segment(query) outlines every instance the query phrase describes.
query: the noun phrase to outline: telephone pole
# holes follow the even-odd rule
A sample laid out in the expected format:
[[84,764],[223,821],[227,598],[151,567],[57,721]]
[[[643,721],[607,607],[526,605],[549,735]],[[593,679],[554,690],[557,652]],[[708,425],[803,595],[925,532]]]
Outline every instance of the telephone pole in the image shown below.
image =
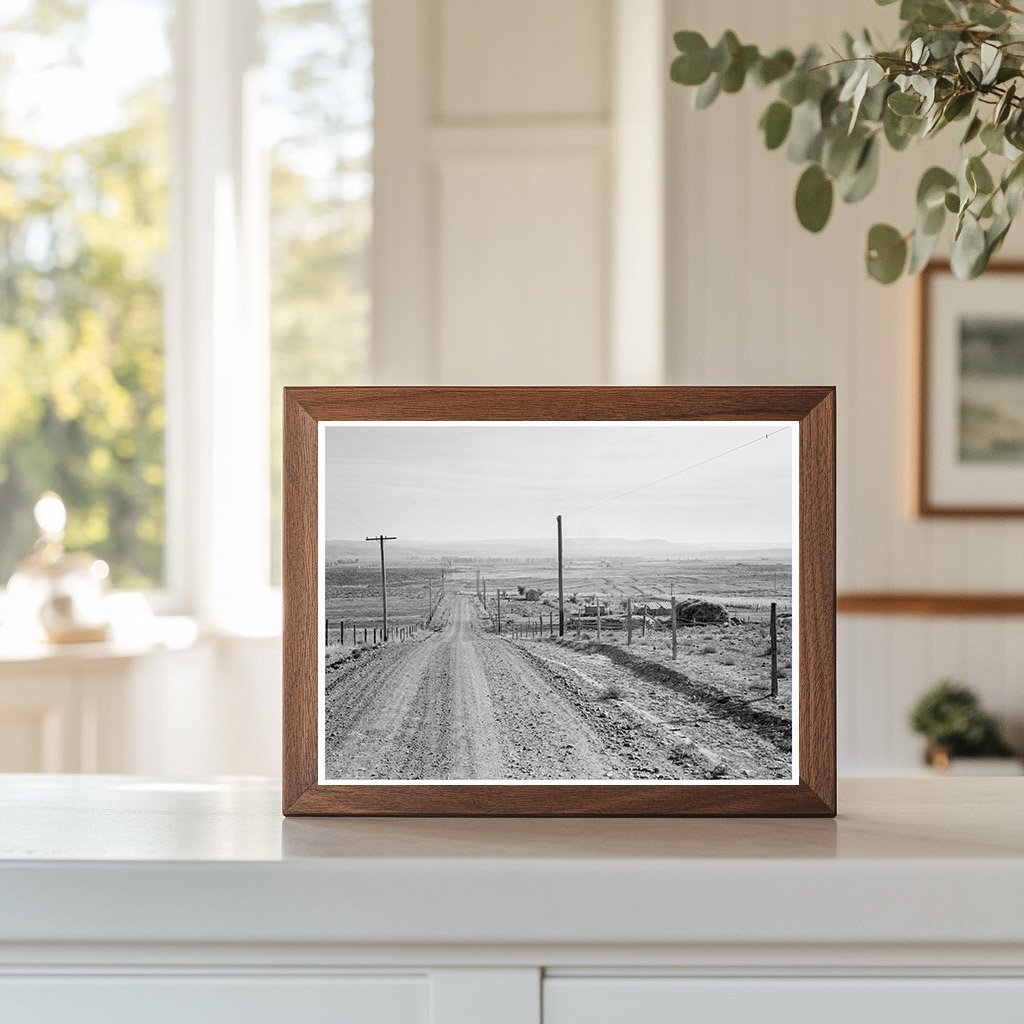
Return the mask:
[[387,642],[388,636],[387,601],[386,582],[385,559],[385,551],[384,546],[386,541],[395,540],[397,537],[387,536],[382,534],[372,537],[366,537],[366,541],[379,542],[380,549],[382,592],[383,634],[383,640]]
[[564,636],[565,622],[563,596],[563,554],[562,531],[562,515],[556,515],[557,527],[558,582],[559,631],[558,632],[559,637]]

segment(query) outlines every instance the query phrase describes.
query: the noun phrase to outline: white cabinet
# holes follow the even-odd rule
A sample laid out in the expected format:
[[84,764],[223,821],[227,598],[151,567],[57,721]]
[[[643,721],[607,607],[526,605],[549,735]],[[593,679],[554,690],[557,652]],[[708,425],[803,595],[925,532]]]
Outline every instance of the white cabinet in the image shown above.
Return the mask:
[[1024,979],[974,978],[939,979],[859,978],[716,978],[620,977],[551,977],[544,982],[544,1024],[730,1024],[796,1024],[807,1021],[816,1024],[963,1024],[967,1021],[983,1021],[987,1024],[1019,1024],[1024,1018]]
[[841,780],[838,820],[281,819],[279,786],[259,779],[172,779],[89,775],[0,776],[0,1024],[235,1024],[821,1024],[1024,1024],[1024,804],[1018,779]]
[[428,1024],[428,982],[425,974],[402,976],[305,976],[158,976],[115,977],[98,974],[92,977],[0,978],[0,1019],[21,1024],[53,1024],[57,1021],[72,1021],[76,1024],[115,1024],[143,1021],[147,1024],[392,1024]]

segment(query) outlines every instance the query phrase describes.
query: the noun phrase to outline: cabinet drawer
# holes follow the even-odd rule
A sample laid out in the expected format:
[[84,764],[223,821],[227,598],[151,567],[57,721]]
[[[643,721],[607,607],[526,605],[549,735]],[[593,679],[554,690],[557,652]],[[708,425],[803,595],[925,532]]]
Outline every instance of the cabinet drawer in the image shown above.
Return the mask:
[[825,1024],[962,1024],[966,1021],[983,1021],[987,1024],[1020,1024],[1024,1019],[1024,979],[894,979],[804,978],[788,979],[608,978],[550,977],[544,985],[544,1024],[750,1024],[793,1024],[799,1020]]
[[92,977],[46,976],[0,978],[0,1020],[29,1024],[52,1024],[56,1021],[72,1021],[76,1024],[116,1024],[137,1020],[152,1024],[309,1024],[428,1024],[428,986],[425,976],[337,976],[321,977],[296,975],[256,976],[170,976],[104,975]]

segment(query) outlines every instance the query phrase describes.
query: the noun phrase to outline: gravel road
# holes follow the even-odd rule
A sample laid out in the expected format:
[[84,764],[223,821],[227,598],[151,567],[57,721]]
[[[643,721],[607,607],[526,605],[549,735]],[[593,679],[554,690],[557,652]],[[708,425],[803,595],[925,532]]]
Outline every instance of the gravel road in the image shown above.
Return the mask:
[[689,696],[685,686],[670,687],[635,672],[603,655],[578,651],[567,644],[518,641],[493,634],[475,595],[460,592],[447,597],[435,614],[434,631],[414,640],[375,647],[327,669],[325,704],[326,774],[330,779],[514,779],[553,780],[749,778],[780,778],[789,776],[788,729],[771,731],[736,719],[702,692]]

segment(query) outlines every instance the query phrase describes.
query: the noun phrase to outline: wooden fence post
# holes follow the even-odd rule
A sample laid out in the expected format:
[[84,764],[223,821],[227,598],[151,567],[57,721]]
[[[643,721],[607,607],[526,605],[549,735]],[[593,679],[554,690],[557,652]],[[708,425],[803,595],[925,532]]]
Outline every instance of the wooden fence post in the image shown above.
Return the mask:
[[601,605],[598,601],[596,605],[596,619],[597,623],[596,628],[597,640],[601,641],[602,625]]
[[497,634],[501,635],[501,593],[500,588],[496,590],[497,598]]
[[581,621],[582,617],[582,607],[577,605],[577,614],[576,633],[577,639],[581,639],[581,633],[582,625]]
[[770,621],[771,661],[771,695],[773,698],[778,696],[778,677],[777,654],[777,609],[776,602],[771,602]]
[[671,602],[671,631],[672,653],[672,659],[677,661],[677,623],[676,598],[672,595]]
[[554,635],[553,624],[553,613],[549,613],[549,635],[552,636]]
[[646,636],[647,626],[647,603],[645,598],[645,603],[643,609],[642,621],[641,630],[641,636],[644,637]]
[[632,598],[627,598],[626,618],[627,630],[627,645],[632,643]]

